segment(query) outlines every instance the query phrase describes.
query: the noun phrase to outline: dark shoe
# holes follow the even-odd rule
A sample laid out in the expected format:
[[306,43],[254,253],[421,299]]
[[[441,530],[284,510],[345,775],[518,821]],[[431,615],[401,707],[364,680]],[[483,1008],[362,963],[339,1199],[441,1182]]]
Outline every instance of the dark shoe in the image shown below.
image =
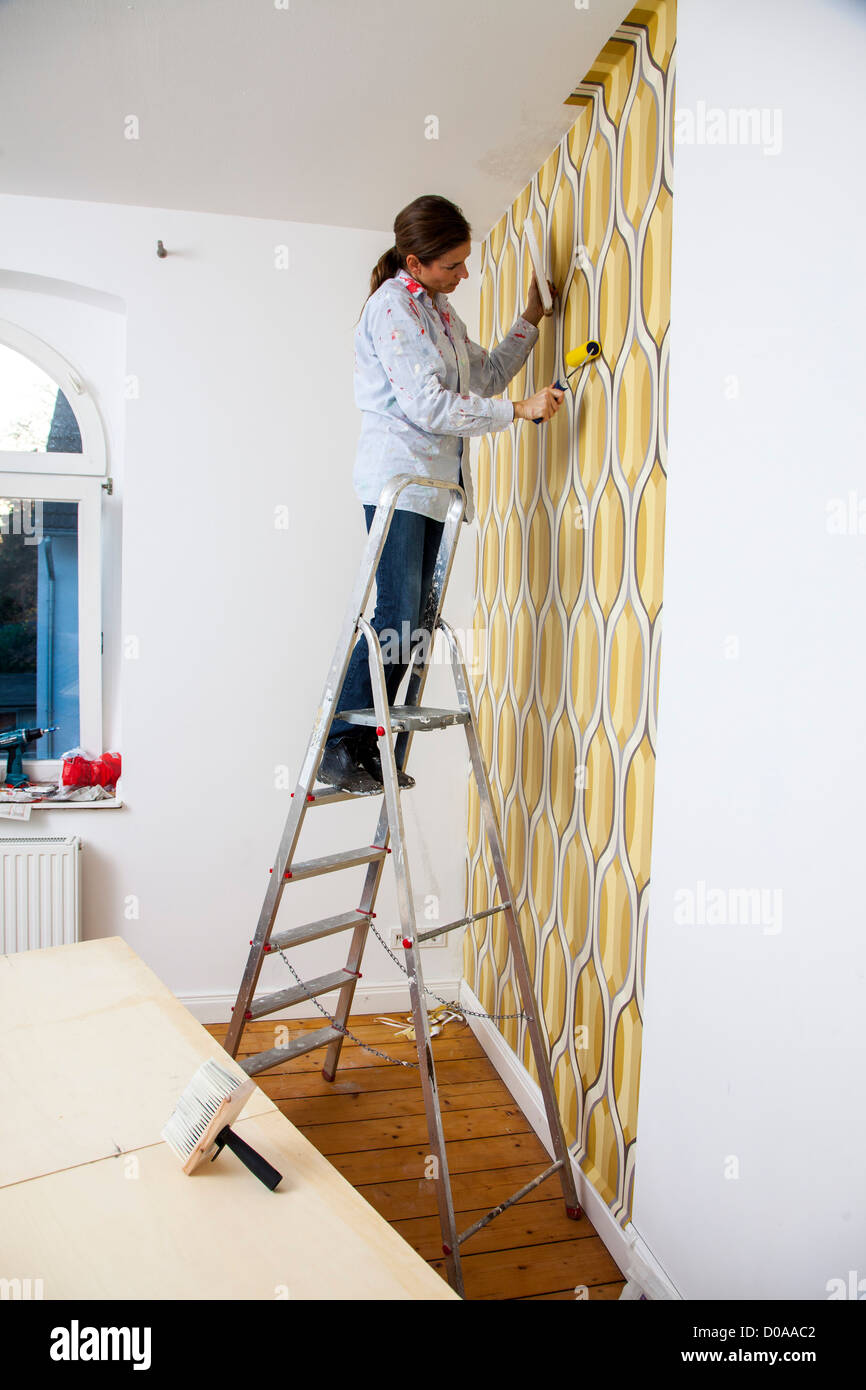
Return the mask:
[[367,770],[358,757],[358,740],[345,737],[326,743],[317,775],[317,780],[345,791],[359,793],[366,793],[381,790],[381,786]]
[[[358,752],[358,760],[367,771],[376,781],[379,786],[384,786],[384,778],[380,754],[377,746],[363,739],[360,744]],[[415,779],[398,768],[397,773],[398,784],[400,788],[409,788],[415,786]]]

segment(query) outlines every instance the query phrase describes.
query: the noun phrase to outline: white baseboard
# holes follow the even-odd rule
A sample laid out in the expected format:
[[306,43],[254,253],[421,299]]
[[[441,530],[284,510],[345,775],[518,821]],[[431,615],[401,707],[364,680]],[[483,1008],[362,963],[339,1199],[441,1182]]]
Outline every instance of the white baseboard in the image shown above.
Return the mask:
[[[573,1155],[572,1166],[580,1204],[602,1241],[628,1282],[626,1297],[634,1300],[642,1294],[649,1300],[676,1300],[682,1297],[630,1222],[623,1228],[616,1222],[604,1200],[589,1181]],[[553,1158],[553,1150],[541,1090],[492,1021],[469,1014],[466,1021],[548,1152]],[[482,1010],[482,1005],[464,979],[460,981],[460,1001],[468,1010]]]
[[[366,985],[362,980],[356,987],[352,1007],[352,1014],[408,1014],[411,1010],[408,985],[398,982]],[[179,1000],[199,1022],[206,1024],[226,1023],[231,1017],[231,1010],[237,997],[233,995],[178,995]],[[323,1016],[311,1001],[266,1016],[275,1019],[303,1019]],[[460,982],[454,977],[443,981],[425,980],[425,984],[437,994],[448,1000],[458,998]],[[332,1015],[336,994],[321,997],[322,1006]],[[429,1007],[436,1007],[436,1001],[429,1001]]]
[[637,1285],[648,1300],[654,1301],[665,1300],[682,1300],[682,1296],[630,1221],[624,1229],[624,1234],[631,1240],[631,1262],[623,1269],[631,1286]]

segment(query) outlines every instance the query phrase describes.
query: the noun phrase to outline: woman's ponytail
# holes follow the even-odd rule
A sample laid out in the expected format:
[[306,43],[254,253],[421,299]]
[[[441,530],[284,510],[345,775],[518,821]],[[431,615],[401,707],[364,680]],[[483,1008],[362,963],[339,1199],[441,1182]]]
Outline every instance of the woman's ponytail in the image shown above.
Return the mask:
[[402,267],[402,261],[395,245],[385,252],[379,259],[371,275],[370,286],[368,297],[374,293],[385,281],[394,277]]

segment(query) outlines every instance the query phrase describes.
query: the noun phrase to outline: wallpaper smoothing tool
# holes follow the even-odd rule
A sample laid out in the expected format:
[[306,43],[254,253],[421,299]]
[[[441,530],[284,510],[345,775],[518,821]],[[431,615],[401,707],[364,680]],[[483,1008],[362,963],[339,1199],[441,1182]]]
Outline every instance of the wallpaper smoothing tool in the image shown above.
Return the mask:
[[[549,289],[544,262],[532,224],[528,220],[525,226],[527,244],[544,313],[548,313],[554,304]],[[596,359],[601,353],[600,343],[591,339],[569,352],[565,359],[566,366],[573,369],[566,374],[565,381],[556,380],[553,388],[564,392],[570,376],[588,362]],[[533,417],[535,424],[543,423],[542,417]]]
[[200,1066],[178,1101],[174,1111],[160,1135],[182,1161],[184,1173],[189,1175],[210,1158],[211,1162],[227,1146],[263,1184],[273,1191],[282,1179],[282,1175],[230,1128],[241,1112],[256,1084],[251,1079],[239,1078],[212,1057]]
[[544,263],[531,221],[527,222],[525,228],[527,243],[544,314],[549,313],[553,303],[548,284]]

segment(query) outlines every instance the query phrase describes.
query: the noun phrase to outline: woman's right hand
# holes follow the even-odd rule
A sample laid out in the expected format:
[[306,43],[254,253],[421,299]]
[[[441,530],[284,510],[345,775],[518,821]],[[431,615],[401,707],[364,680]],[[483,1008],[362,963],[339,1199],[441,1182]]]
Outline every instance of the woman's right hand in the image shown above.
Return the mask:
[[551,387],[546,387],[531,397],[523,401],[513,402],[515,418],[546,421],[550,419],[559,408],[565,395],[564,391]]

